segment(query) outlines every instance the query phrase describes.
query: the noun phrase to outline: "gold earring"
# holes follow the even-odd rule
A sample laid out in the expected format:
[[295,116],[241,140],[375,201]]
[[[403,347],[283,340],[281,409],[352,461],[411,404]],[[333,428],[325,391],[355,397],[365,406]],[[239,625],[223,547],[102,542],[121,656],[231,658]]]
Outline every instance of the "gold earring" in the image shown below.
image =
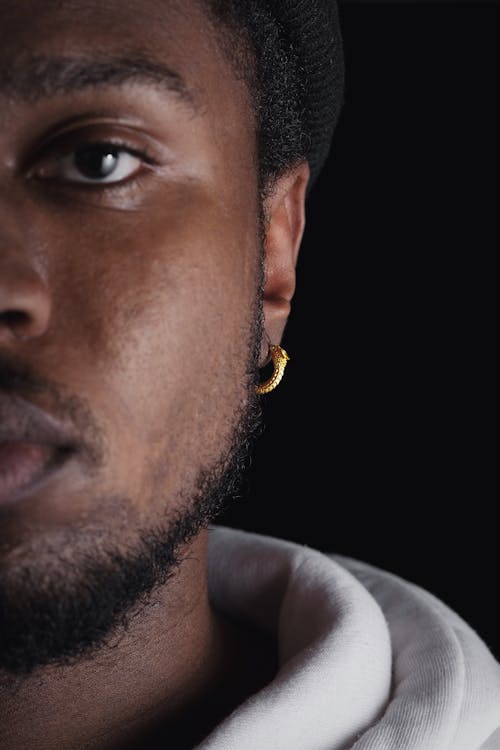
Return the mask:
[[270,345],[269,350],[270,356],[273,362],[274,368],[273,373],[269,379],[260,384],[255,386],[256,393],[259,395],[263,395],[271,392],[279,385],[283,377],[286,366],[290,358],[286,351],[281,347],[277,345]]

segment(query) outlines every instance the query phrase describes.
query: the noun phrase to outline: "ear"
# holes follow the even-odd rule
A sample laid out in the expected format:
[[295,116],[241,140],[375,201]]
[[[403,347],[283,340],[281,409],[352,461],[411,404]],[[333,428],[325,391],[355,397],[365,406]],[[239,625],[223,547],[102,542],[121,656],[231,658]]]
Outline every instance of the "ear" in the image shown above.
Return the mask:
[[266,199],[264,207],[266,219],[265,246],[265,278],[263,306],[266,341],[262,342],[262,361],[267,356],[267,343],[280,344],[290,311],[296,284],[296,264],[305,226],[305,209],[306,191],[310,173],[308,162],[301,163],[277,179],[271,193]]

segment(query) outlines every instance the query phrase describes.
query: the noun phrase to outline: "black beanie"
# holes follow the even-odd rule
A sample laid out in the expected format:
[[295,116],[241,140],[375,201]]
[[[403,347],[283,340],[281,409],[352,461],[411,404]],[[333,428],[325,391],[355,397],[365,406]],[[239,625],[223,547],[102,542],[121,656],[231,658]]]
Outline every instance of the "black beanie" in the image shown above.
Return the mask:
[[299,82],[300,113],[301,125],[306,141],[306,154],[311,170],[309,188],[313,185],[329,154],[333,135],[343,102],[344,90],[344,64],[343,45],[337,3],[332,0],[261,0],[271,12],[281,29],[282,37],[291,58],[295,64]]

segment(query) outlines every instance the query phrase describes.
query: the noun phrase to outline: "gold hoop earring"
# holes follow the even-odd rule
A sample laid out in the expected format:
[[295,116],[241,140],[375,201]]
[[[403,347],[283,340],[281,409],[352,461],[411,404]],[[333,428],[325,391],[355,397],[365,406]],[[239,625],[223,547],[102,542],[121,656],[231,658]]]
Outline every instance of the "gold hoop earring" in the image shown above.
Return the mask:
[[275,345],[270,345],[269,350],[270,356],[273,362],[274,370],[270,378],[262,383],[255,386],[256,395],[264,395],[274,390],[280,383],[283,377],[286,366],[290,358],[286,351],[281,346]]

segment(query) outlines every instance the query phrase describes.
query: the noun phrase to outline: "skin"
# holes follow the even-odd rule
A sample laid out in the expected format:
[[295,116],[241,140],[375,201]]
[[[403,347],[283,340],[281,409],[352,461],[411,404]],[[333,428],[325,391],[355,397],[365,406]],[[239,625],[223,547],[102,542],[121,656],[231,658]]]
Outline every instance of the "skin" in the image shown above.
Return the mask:
[[[27,97],[4,85],[0,97],[0,366],[25,368],[42,385],[29,399],[73,427],[82,449],[55,480],[18,503],[0,508],[0,568],[7,577],[25,564],[49,581],[63,556],[78,571],[84,552],[112,547],[126,554],[137,542],[138,532],[175,519],[195,502],[199,474],[219,464],[229,449],[238,417],[251,397],[247,370],[253,348],[259,346],[263,365],[268,341],[281,342],[295,287],[295,267],[303,231],[308,165],[301,163],[279,178],[265,205],[265,282],[262,299],[258,299],[260,243],[254,123],[247,90],[224,55],[210,23],[196,3],[145,0],[1,1],[0,83],[8,70],[30,79],[29,56],[130,57],[136,52],[169,67],[184,80],[190,96],[144,80]],[[180,563],[171,578],[135,610],[126,631],[117,629],[100,649],[72,664],[50,664],[0,688],[0,747],[6,748],[125,750],[128,746],[190,748],[238,703],[272,678],[273,644],[211,609],[206,580],[208,531],[204,528],[179,551]],[[135,150],[147,149],[153,163],[129,162],[138,171],[119,185],[74,184],[57,155],[90,141],[123,139]],[[254,341],[256,300],[263,306],[262,340]]]

